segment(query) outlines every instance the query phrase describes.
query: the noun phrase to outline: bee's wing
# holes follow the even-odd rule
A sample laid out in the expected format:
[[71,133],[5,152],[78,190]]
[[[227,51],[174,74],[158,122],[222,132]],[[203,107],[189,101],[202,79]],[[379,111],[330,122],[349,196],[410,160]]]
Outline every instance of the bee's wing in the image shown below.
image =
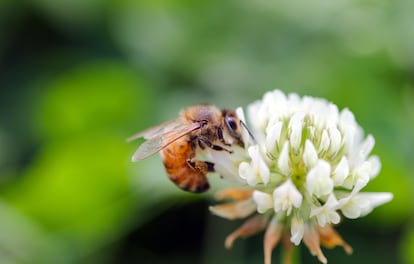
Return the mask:
[[142,144],[134,154],[131,161],[138,161],[146,158],[158,152],[172,143],[195,130],[196,130],[202,127],[199,123],[192,123],[184,125],[177,126],[173,129],[162,133],[155,133],[156,136],[150,138]]
[[182,122],[180,118],[176,118],[178,119],[171,120],[163,123],[151,128],[147,129],[136,134],[131,136],[132,137],[127,138],[127,142],[129,142],[142,137],[146,139],[154,138],[159,136],[170,131],[176,130],[177,129],[183,126]]

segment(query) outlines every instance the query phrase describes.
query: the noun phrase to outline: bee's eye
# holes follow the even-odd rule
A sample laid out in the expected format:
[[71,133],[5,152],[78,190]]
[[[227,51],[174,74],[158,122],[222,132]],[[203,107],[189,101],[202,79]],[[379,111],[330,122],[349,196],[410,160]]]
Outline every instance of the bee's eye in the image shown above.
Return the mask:
[[235,120],[231,117],[226,117],[225,120],[226,124],[230,130],[234,130],[233,131],[237,129],[237,124]]

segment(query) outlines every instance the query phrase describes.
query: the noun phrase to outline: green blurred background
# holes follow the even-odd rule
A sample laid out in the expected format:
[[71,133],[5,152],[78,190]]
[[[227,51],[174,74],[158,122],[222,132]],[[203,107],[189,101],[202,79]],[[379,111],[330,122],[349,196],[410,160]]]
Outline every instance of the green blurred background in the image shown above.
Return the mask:
[[[0,0],[0,263],[262,263],[262,235],[238,241],[230,252],[224,249],[224,237],[240,224],[211,216],[208,211],[213,190],[202,196],[182,192],[169,181],[157,156],[135,164],[129,161],[139,142],[125,144],[125,138],[142,129],[176,117],[180,108],[207,101],[222,107],[244,106],[261,97],[265,91],[276,88],[305,95],[321,96],[353,111],[362,127],[376,138],[374,153],[381,157],[383,167],[379,177],[369,184],[366,191],[388,191],[394,193],[394,200],[362,219],[344,221],[337,229],[354,248],[354,255],[348,256],[340,249],[324,250],[331,263],[414,263],[413,187],[414,163],[414,2],[410,0],[343,0],[331,1],[245,0],[213,1],[167,0],[60,0]],[[304,263],[318,263],[305,249],[301,248],[300,255]],[[274,251],[274,261],[279,262],[280,248]]]

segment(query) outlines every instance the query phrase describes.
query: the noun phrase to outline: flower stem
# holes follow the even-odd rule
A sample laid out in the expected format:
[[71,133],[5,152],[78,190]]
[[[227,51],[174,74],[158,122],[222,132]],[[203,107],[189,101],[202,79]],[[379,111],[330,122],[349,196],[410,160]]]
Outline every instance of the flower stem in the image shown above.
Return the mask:
[[293,246],[293,244],[290,244],[290,246],[283,248],[285,249],[281,251],[281,259],[280,263],[289,264],[299,264],[301,263],[300,256],[300,247]]

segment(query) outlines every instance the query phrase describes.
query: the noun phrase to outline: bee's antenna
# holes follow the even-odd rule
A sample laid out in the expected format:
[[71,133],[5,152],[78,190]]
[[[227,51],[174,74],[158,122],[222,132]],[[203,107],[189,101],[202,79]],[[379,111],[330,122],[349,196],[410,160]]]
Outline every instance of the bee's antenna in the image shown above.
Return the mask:
[[250,137],[255,144],[257,143],[253,135],[250,130],[245,123],[241,120],[240,121],[241,126],[243,126],[246,131],[247,131]]

